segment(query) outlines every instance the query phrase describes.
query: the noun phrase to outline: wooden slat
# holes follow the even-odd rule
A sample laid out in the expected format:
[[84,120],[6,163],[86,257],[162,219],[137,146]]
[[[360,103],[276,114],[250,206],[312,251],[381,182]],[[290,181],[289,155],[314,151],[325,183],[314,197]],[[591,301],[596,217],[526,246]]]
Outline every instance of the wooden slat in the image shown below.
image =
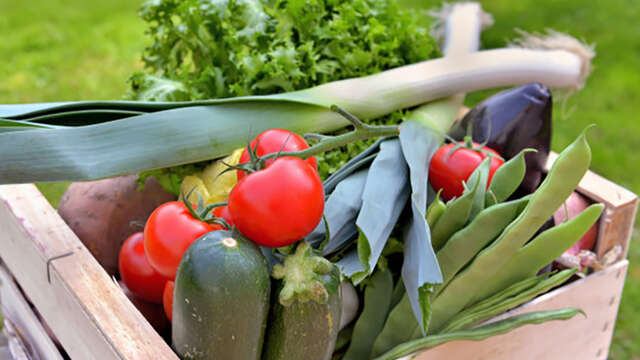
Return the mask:
[[[0,256],[54,332],[69,355],[74,359],[86,359],[177,360],[177,356],[128,300],[120,289],[101,267],[33,184],[0,186]],[[47,259],[72,251],[73,255],[53,261],[51,265],[51,284],[47,280]]]
[[49,360],[63,360],[62,356],[33,311],[14,282],[13,279],[0,261],[0,302],[2,313],[5,317],[10,319],[27,341],[33,352],[36,359]]
[[623,260],[599,272],[543,295],[516,309],[491,320],[494,321],[522,313],[533,311],[558,309],[568,307],[577,307],[586,311],[587,317],[579,315],[567,321],[556,321],[535,325],[527,325],[506,334],[495,336],[482,341],[452,341],[421,353],[414,360],[452,359],[497,360],[526,360],[607,359],[628,264],[628,260]]
[[[638,205],[638,198],[636,194],[589,170],[579,184],[577,191],[588,198],[595,202],[599,202],[605,204],[605,209],[599,221],[599,232],[595,250],[596,254],[600,258],[616,245],[620,245],[623,249],[623,253],[620,258],[626,258],[631,238]],[[548,171],[559,154],[551,153],[546,166]]]

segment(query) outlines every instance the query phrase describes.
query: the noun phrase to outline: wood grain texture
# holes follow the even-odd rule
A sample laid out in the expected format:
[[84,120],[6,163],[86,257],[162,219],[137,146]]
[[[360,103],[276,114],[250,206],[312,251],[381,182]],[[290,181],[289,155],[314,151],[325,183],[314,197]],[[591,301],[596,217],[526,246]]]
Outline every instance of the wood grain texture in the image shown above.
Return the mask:
[[[176,360],[177,356],[135,308],[42,195],[33,184],[0,186],[0,256],[59,339],[65,349],[73,359],[95,359]],[[50,268],[51,284],[47,280],[47,260],[72,250],[74,255],[53,261]]]
[[554,321],[536,325],[527,325],[506,334],[495,336],[482,341],[452,341],[420,353],[413,360],[459,359],[490,360],[526,360],[607,359],[628,263],[626,259],[603,270],[543,295],[522,306],[490,320],[495,321],[518,314],[533,311],[558,309],[568,307],[578,307],[585,311],[587,318],[580,315],[566,321]]
[[15,283],[5,266],[0,261],[0,306],[3,316],[10,319],[15,326],[25,338],[35,359],[50,360],[62,360],[63,358],[44,328]]

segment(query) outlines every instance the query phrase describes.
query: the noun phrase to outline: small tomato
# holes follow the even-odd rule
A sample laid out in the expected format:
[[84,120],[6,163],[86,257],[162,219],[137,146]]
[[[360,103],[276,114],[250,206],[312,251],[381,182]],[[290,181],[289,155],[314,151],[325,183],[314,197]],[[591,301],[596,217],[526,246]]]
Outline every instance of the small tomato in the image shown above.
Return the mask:
[[185,251],[199,237],[209,232],[222,229],[220,225],[212,225],[194,218],[182,201],[172,201],[164,204],[155,209],[148,219],[144,229],[144,247],[149,263],[162,275],[170,279],[174,279],[181,259]]
[[162,295],[167,278],[158,273],[149,263],[144,252],[144,239],[143,232],[137,232],[128,237],[123,244],[119,252],[118,265],[120,275],[123,281],[129,290],[137,296],[147,301],[159,304],[162,302]]
[[[441,198],[446,201],[462,195],[464,190],[463,181],[467,181],[469,177],[477,167],[488,155],[483,152],[467,148],[459,148],[449,155],[450,151],[456,144],[450,143],[439,148],[433,156],[429,168],[429,181],[436,192],[442,188]],[[482,150],[495,154],[491,160],[489,177],[487,187],[487,189],[495,172],[504,162],[495,151],[487,147],[482,147]],[[479,144],[473,143],[473,147],[479,147]],[[462,141],[460,144],[465,145]]]
[[164,311],[167,317],[170,322],[172,321],[172,313],[173,301],[174,289],[175,285],[174,281],[167,281],[164,287],[163,295],[162,300]]
[[[284,152],[299,151],[309,148],[307,142],[299,135],[288,130],[280,129],[269,129],[258,135],[250,144],[251,149],[255,149],[256,155],[261,156],[281,151]],[[240,158],[239,164],[250,162],[250,156],[246,148],[245,148]],[[317,163],[314,156],[304,160],[317,171]],[[246,176],[245,171],[237,171],[237,178],[239,180]],[[265,162],[267,167],[273,163],[274,159],[270,159]]]

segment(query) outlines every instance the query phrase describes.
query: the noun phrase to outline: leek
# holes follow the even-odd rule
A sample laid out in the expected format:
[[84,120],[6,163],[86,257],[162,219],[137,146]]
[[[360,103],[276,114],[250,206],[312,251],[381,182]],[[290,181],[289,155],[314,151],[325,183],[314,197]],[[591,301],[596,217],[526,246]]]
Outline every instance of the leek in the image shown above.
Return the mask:
[[[589,71],[590,53],[575,40],[563,38],[564,44],[554,34],[547,45],[541,37],[521,42],[536,49],[514,48],[482,51],[462,56],[449,56],[401,67],[365,77],[338,81],[299,91],[267,96],[253,96],[193,102],[163,103],[128,102],[89,102],[2,106],[0,112],[0,183],[15,183],[90,180],[206,160],[223,156],[244,145],[249,137],[269,128],[279,127],[302,133],[334,131],[347,125],[348,121],[330,110],[332,105],[338,105],[362,119],[371,119],[457,93],[538,81],[550,86],[574,89],[582,87]],[[79,109],[105,113],[115,109],[124,112],[126,117],[106,120],[97,124],[81,125],[95,122],[94,115],[77,118]],[[72,116],[76,125],[49,125],[57,119]],[[142,115],[130,115],[134,111],[141,111]]]
[[[430,300],[433,286],[443,281],[431,240],[430,228],[426,221],[428,175],[428,168],[431,158],[443,140],[443,132],[447,132],[453,123],[464,99],[464,94],[460,93],[442,100],[421,106],[410,114],[407,122],[401,125],[400,141],[404,157],[409,167],[411,188],[411,218],[403,234],[405,247],[404,252],[404,260],[401,273],[412,311],[423,334],[427,332],[431,311]],[[458,3],[453,5],[445,5],[437,18],[443,19],[446,30],[443,48],[445,58],[462,57],[479,49],[480,31],[489,23],[479,3]]]

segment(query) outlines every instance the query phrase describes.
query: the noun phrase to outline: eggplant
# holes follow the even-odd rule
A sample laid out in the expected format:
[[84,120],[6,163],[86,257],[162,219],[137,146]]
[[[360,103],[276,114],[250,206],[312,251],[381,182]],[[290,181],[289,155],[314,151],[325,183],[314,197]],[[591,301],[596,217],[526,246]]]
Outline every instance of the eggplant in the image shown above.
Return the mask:
[[485,144],[496,151],[507,160],[515,156],[524,148],[532,148],[538,151],[525,154],[526,168],[525,178],[516,193],[520,196],[531,193],[537,188],[543,177],[543,170],[549,154],[551,139],[552,96],[550,89],[539,83],[531,83],[495,94],[473,107],[453,129],[450,134],[455,140],[462,140],[470,129],[473,141]]

